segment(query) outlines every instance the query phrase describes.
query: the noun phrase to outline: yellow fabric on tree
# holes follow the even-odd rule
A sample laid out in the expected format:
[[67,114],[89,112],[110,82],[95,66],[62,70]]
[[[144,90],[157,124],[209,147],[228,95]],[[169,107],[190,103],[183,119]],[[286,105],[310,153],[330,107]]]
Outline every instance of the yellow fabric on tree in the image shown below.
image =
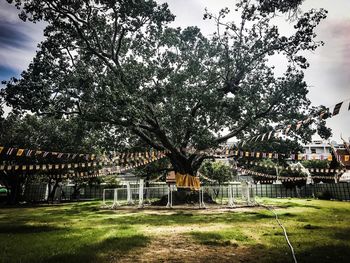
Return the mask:
[[178,173],[177,172],[175,176],[176,182],[176,186],[179,188],[189,188],[192,190],[199,190],[200,188],[200,181],[198,177],[193,176],[186,174],[185,175]]

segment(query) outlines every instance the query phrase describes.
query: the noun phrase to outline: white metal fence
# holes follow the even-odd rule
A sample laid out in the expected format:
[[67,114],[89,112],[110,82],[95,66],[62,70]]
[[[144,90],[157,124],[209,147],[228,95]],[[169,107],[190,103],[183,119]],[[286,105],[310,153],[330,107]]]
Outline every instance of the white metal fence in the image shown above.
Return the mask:
[[[144,205],[151,204],[162,199],[167,198],[166,207],[174,207],[173,200],[174,194],[177,190],[175,185],[168,186],[148,187],[143,187],[142,183],[135,187],[131,187],[128,184],[127,187],[110,189],[103,189],[103,206],[114,208],[125,205],[135,205],[142,208]],[[247,183],[243,183],[239,185],[217,186],[204,186],[194,193],[198,196],[197,202],[195,199],[195,205],[199,205],[199,208],[204,208],[208,205],[221,205],[229,207],[233,207],[237,205],[250,205],[255,204],[255,190],[254,185]]]

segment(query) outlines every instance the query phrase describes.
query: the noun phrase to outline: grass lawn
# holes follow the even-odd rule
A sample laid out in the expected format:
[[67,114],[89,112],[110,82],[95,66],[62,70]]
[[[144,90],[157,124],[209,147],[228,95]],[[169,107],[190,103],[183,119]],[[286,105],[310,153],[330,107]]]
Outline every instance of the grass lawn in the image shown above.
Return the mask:
[[[263,208],[213,209],[202,210],[194,209],[165,210],[147,209],[143,210],[131,209],[109,210],[101,208],[101,202],[84,202],[47,206],[12,208],[0,208],[0,262],[292,262],[291,255],[281,229],[277,224],[272,213]],[[299,262],[350,262],[350,202],[344,202],[298,199],[264,199],[259,202],[275,206],[281,220],[286,228]]]

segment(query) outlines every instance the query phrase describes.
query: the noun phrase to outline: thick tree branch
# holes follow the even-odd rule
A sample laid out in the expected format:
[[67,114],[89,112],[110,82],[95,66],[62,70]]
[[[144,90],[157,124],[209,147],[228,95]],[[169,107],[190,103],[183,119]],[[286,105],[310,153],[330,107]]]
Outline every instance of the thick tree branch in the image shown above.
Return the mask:
[[143,132],[135,127],[133,128],[132,129],[133,133],[140,137],[143,140],[148,144],[154,148],[158,150],[165,150],[165,149],[162,145],[158,144]]
[[[95,48],[93,48],[90,42],[83,32],[78,22],[82,23],[86,23],[87,22],[78,18],[73,14],[71,14],[68,12],[64,12],[59,8],[51,3],[46,1],[47,5],[52,8],[56,12],[68,18],[72,23],[77,32],[80,37],[84,42],[88,50],[92,52],[94,54],[105,63],[107,67],[111,69],[113,73],[117,76],[123,76],[123,74],[118,74],[122,72],[120,72],[109,62],[108,57],[108,55],[106,58],[106,54],[102,52],[102,53],[98,52]],[[127,84],[125,81],[124,77],[120,77],[123,84]]]
[[122,29],[121,33],[118,39],[117,49],[116,50],[113,59],[114,57],[115,62],[119,65],[119,58],[118,60],[120,50],[121,48],[123,38],[125,34],[126,30],[127,29],[123,28]]
[[273,104],[269,106],[268,109],[262,112],[257,114],[252,118],[248,121],[244,123],[241,127],[234,131],[224,136],[220,137],[215,140],[217,143],[221,143],[226,141],[231,138],[238,135],[241,132],[251,125],[254,121],[260,118],[264,117],[268,114],[269,114],[275,105],[276,104]]
[[197,102],[193,108],[191,109],[190,114],[190,118],[188,119],[187,128],[184,135],[183,141],[181,147],[186,148],[189,142],[190,136],[191,136],[192,128],[193,128],[191,124],[192,120],[195,118],[197,111],[201,108],[203,104],[201,102]]

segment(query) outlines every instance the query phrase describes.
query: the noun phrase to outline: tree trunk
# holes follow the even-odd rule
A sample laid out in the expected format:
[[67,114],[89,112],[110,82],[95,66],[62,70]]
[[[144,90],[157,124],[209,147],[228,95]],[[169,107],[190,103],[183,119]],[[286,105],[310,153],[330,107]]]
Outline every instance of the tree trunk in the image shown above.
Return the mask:
[[205,156],[196,154],[193,154],[187,157],[187,156],[180,155],[176,153],[170,153],[168,156],[175,172],[177,172],[183,174],[188,174],[194,176],[196,176],[198,170],[205,158]]
[[7,191],[8,189],[7,196],[7,203],[10,205],[14,205],[19,203],[21,194],[22,187],[21,186],[21,180],[18,175],[9,175],[13,178],[7,180]]

